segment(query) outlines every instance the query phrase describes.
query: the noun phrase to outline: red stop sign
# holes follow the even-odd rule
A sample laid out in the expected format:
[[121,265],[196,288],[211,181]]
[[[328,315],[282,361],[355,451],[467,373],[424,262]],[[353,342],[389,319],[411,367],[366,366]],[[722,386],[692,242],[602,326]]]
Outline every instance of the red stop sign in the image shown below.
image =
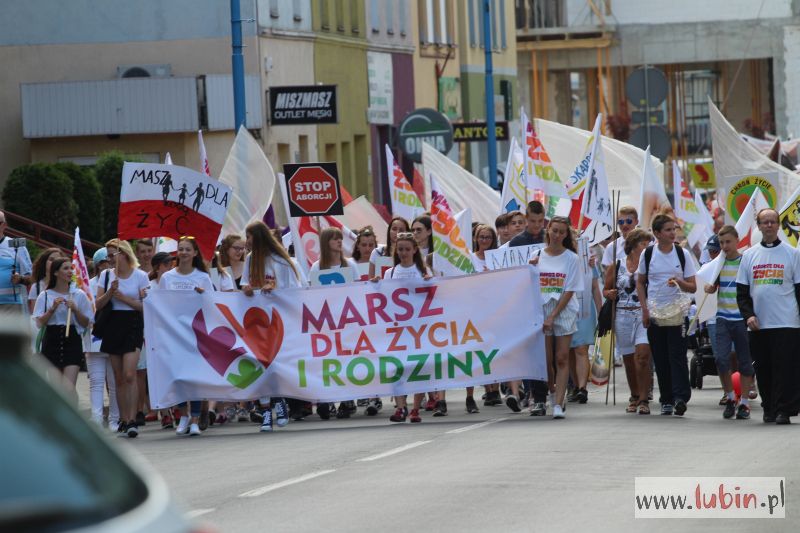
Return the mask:
[[298,208],[306,215],[323,215],[328,213],[340,199],[337,181],[328,171],[321,166],[305,166],[298,168],[294,174],[287,181],[290,202]]

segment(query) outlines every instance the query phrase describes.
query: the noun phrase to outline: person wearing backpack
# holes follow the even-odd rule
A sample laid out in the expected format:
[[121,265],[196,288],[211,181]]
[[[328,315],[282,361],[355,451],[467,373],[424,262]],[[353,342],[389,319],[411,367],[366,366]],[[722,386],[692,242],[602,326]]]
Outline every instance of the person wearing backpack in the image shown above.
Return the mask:
[[660,394],[661,414],[682,416],[685,412],[691,395],[687,358],[686,318],[691,301],[687,293],[694,293],[696,288],[694,263],[686,257],[687,252],[675,244],[676,222],[667,215],[657,215],[652,222],[652,230],[657,242],[645,249],[640,258],[637,282],[637,292],[640,302],[646,302],[642,307],[642,324],[648,331],[648,338],[655,365]]

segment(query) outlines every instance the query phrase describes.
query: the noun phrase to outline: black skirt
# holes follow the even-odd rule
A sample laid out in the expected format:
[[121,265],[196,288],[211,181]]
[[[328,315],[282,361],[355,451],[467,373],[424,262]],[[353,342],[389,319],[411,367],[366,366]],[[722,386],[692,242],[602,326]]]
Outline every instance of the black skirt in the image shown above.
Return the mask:
[[115,310],[110,314],[108,325],[104,333],[101,345],[101,352],[112,355],[121,355],[132,352],[142,348],[143,342],[143,322],[142,313],[138,311]]
[[70,327],[69,337],[66,334],[66,325],[47,325],[42,341],[42,353],[54,366],[61,370],[68,366],[81,366],[84,356],[82,338],[79,334],[75,325]]

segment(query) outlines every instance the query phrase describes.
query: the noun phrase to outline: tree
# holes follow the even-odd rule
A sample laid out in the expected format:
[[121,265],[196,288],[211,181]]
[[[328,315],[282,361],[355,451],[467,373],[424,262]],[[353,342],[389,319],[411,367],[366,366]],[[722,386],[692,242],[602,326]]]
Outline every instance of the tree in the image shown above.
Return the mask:
[[17,167],[10,174],[3,191],[2,197],[5,208],[9,211],[66,232],[73,232],[78,220],[78,206],[73,198],[73,182],[67,174],[51,164],[37,163]]
[[87,240],[100,243],[105,242],[104,213],[103,206],[104,202],[102,190],[92,170],[70,162],[54,164],[55,168],[62,171],[72,180],[73,190],[73,197],[78,207],[78,225],[81,231],[81,237]]
[[140,159],[123,153],[119,151],[112,151],[100,155],[94,169],[94,174],[102,189],[104,218],[105,238],[109,239],[117,236],[119,207],[123,165],[125,161],[139,161]]

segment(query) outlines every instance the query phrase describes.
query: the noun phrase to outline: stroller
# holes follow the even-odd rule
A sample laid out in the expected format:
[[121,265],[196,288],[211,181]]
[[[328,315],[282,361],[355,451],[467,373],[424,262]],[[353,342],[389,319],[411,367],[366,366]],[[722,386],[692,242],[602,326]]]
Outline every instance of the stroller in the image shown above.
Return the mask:
[[702,389],[704,376],[711,375],[718,375],[709,335],[709,331],[705,323],[699,325],[695,332],[687,338],[688,342],[688,348],[694,352],[689,364],[690,376],[690,383],[692,388]]

